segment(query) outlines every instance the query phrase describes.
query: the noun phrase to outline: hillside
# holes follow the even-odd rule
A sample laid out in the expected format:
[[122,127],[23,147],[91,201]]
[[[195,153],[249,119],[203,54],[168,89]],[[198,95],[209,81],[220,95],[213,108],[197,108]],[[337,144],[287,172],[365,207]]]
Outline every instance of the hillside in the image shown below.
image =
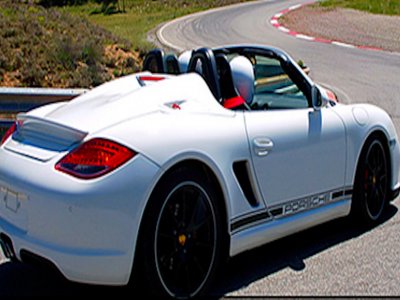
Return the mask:
[[132,47],[128,41],[122,39],[78,16],[74,16],[53,8],[46,9],[40,6],[12,0],[0,0],[0,86],[59,87],[79,87],[86,88],[95,86],[112,78],[137,71],[140,64],[139,53],[130,51]]
[[[144,53],[154,46],[147,39],[147,33],[161,23],[183,15],[216,7],[228,5],[249,0],[164,0],[160,1],[134,0],[117,1],[118,6],[109,8],[108,13],[101,12],[101,5],[99,0],[0,0],[0,86],[88,88],[96,86],[113,78],[137,71],[140,67]],[[83,5],[62,6],[66,3],[80,3]],[[35,3],[46,3],[46,8]]]

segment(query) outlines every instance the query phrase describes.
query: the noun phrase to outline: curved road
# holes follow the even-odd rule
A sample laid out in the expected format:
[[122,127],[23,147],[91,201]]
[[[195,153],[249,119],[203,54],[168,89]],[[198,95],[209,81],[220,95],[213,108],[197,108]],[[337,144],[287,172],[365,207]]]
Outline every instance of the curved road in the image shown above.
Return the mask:
[[[400,257],[398,248],[400,244],[400,220],[398,209],[400,200],[396,200],[386,213],[384,222],[372,230],[360,228],[346,220],[338,220],[244,253],[232,259],[228,264],[213,289],[216,299],[225,296],[394,296],[400,295]],[[276,1],[268,0],[243,4],[196,15],[174,21],[163,26],[161,34],[165,41],[180,50],[203,46],[214,46],[226,44],[245,43],[266,44],[284,49],[296,59],[302,59],[312,68],[311,76],[317,81],[333,87],[344,102],[367,102],[379,105],[390,113],[400,133],[400,83],[400,55],[388,53],[343,48],[333,45],[320,44],[296,39],[279,31],[270,25],[269,20],[274,14],[292,5],[306,2],[302,0],[294,1],[290,0]],[[7,296],[69,296],[73,297],[77,296],[131,298],[131,293],[142,295],[151,287],[142,286],[142,291],[135,292],[125,288],[97,287],[70,283],[51,272],[37,269],[27,265],[5,262],[0,253],[0,298]]]
[[[385,223],[370,231],[363,230],[341,221],[326,225],[321,227],[251,251],[233,259],[216,289],[217,293],[237,296],[272,295],[276,296],[295,295],[333,295],[337,296],[354,295],[375,295],[396,296],[400,295],[400,256],[398,250],[400,238],[400,218],[397,212],[400,200],[396,200],[391,207]],[[345,48],[335,45],[324,44],[297,39],[282,32],[271,25],[269,21],[273,15],[293,5],[310,1],[294,0],[279,1],[267,0],[242,4],[182,18],[166,24],[160,28],[157,34],[163,44],[178,51],[204,46],[214,47],[220,45],[246,43],[265,44],[284,49],[296,59],[302,59],[311,69],[311,77],[316,81],[332,88],[344,103],[359,102],[366,102],[378,105],[387,111],[393,119],[398,133],[400,133],[400,54],[367,50]]]
[[331,86],[342,98],[343,102],[367,102],[376,104],[389,112],[400,130],[400,106],[396,103],[400,101],[400,54],[358,49],[350,49],[338,46],[313,42],[297,39],[278,30],[268,22],[274,14],[296,4],[309,2],[309,0],[295,0],[277,1],[267,0],[235,5],[226,9],[219,9],[206,13],[202,13],[176,20],[165,25],[159,30],[158,34],[167,46],[172,46],[178,51],[204,46],[214,47],[221,45],[243,43],[250,43],[263,44],[281,48],[289,53],[296,59],[302,59],[311,69],[311,76],[314,80]]

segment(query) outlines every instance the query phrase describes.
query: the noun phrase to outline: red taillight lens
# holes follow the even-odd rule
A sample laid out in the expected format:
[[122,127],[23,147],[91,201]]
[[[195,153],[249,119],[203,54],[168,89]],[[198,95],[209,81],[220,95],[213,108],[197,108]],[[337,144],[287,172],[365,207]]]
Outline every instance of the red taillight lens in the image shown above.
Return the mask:
[[136,155],[136,153],[128,148],[117,143],[109,140],[99,138],[95,138],[86,142],[75,149],[64,157],[56,164],[55,168],[60,171],[82,179],[90,179],[99,177],[112,171],[120,166]]
[[17,127],[16,123],[12,123],[14,124],[8,129],[4,135],[1,140],[0,145],[3,145],[10,136],[12,136],[12,134],[16,131]]

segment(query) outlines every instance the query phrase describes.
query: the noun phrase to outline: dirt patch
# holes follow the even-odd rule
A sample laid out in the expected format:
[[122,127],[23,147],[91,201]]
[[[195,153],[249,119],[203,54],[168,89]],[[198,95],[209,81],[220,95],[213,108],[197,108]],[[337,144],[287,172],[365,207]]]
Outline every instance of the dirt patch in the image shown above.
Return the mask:
[[394,52],[400,52],[400,16],[395,16],[377,15],[350,9],[337,8],[333,9],[320,7],[317,4],[304,6],[296,10],[291,11],[283,16],[279,21],[284,26],[296,32],[315,37],[356,45],[382,49]]
[[141,65],[143,60],[138,51],[134,51],[127,49],[122,48],[117,44],[112,44],[114,45],[109,45],[105,47],[104,53],[106,58],[106,63],[107,71],[112,79],[117,77],[126,75],[132,72],[132,70],[138,71],[141,69]]

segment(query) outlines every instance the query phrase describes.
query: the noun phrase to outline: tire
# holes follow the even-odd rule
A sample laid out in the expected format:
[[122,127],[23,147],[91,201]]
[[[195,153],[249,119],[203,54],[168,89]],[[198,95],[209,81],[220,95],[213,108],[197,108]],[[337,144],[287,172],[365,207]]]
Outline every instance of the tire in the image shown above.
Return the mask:
[[387,206],[389,193],[389,167],[388,160],[384,146],[381,141],[381,140],[373,136],[368,139],[362,152],[358,163],[354,186],[352,209],[352,214],[360,220],[364,225],[373,225],[379,222],[382,218],[385,207]]
[[157,296],[185,299],[196,297],[204,294],[215,275],[222,256],[223,230],[220,209],[217,203],[218,198],[212,184],[205,179],[200,172],[184,169],[180,169],[170,174],[156,189],[150,202],[144,218],[143,229],[140,241],[142,248],[141,253],[144,257],[144,266],[148,281],[151,285],[151,292]]

